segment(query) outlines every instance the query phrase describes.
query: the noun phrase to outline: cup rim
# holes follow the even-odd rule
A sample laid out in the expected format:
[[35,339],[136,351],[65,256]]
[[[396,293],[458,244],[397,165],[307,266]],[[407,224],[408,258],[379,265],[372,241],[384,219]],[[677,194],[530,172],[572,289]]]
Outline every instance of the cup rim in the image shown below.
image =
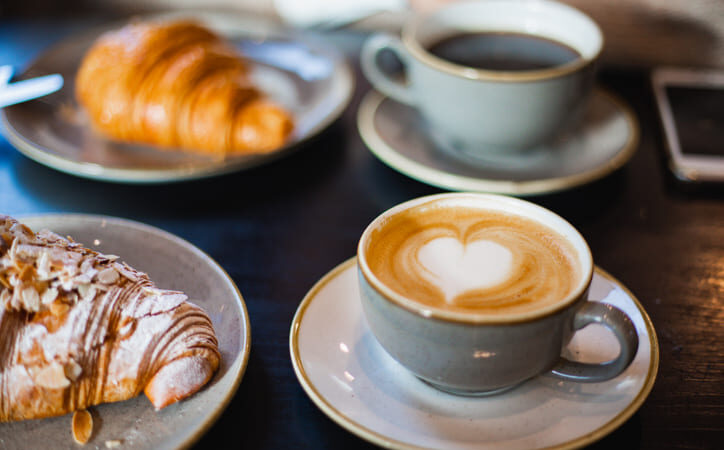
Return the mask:
[[[452,192],[418,197],[396,205],[383,212],[370,222],[363,232],[358,242],[357,251],[357,261],[360,273],[376,292],[388,301],[408,311],[425,318],[436,319],[448,322],[467,324],[515,324],[535,321],[555,314],[569,307],[584,298],[592,280],[594,269],[592,254],[586,240],[572,224],[551,210],[528,201],[503,195],[468,192]],[[391,289],[376,277],[369,267],[363,249],[371,233],[381,221],[390,216],[418,205],[434,201],[460,197],[474,198],[528,208],[539,212],[563,223],[572,236],[565,238],[570,241],[576,239],[582,243],[583,252],[579,255],[582,272],[578,284],[564,299],[546,307],[528,312],[499,315],[488,315],[481,313],[451,311],[419,303]],[[520,213],[512,213],[526,217],[530,217]]]
[[[518,4],[529,3],[551,6],[574,13],[583,20],[590,23],[598,35],[600,44],[594,54],[589,57],[581,57],[571,62],[549,68],[543,69],[520,71],[501,71],[469,67],[453,63],[429,53],[418,41],[415,36],[418,29],[424,21],[435,15],[443,9],[462,7],[466,5],[480,2],[480,0],[474,0],[465,2],[454,3],[414,17],[403,26],[401,33],[401,40],[410,53],[421,62],[433,68],[452,75],[473,80],[507,82],[527,82],[544,80],[563,77],[593,65],[599,58],[605,45],[604,36],[598,24],[589,16],[580,10],[569,5],[549,0],[516,0]],[[487,0],[483,3],[494,3],[501,0]],[[537,36],[531,32],[530,35]],[[510,4],[509,0],[505,2]]]

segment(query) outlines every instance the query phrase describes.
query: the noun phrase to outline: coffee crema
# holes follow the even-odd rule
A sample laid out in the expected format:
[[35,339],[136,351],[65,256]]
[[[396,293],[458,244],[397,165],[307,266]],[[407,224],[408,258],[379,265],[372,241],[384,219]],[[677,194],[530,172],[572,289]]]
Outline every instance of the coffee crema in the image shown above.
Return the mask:
[[418,303],[447,311],[501,315],[528,313],[550,306],[565,299],[580,282],[581,272],[576,251],[566,239],[548,226],[524,217],[492,210],[465,206],[422,204],[392,216],[371,232],[365,252],[365,258],[372,273],[385,285],[394,291]]

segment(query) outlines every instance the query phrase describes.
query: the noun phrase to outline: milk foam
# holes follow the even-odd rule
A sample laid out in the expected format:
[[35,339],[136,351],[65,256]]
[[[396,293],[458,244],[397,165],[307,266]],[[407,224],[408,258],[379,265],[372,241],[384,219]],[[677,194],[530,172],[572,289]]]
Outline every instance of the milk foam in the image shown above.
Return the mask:
[[439,237],[429,241],[421,247],[417,253],[417,259],[424,269],[420,274],[437,286],[443,293],[447,302],[451,302],[454,298],[463,293],[471,290],[492,287],[506,280],[511,274],[513,254],[509,249],[493,241],[487,240],[480,240],[463,244],[458,239],[451,237]]
[[565,299],[580,282],[581,272],[576,251],[566,238],[536,220],[505,212],[445,203],[441,204],[423,204],[389,217],[370,233],[365,255],[371,271],[385,286],[417,303],[449,311],[502,315],[530,312],[548,307]]

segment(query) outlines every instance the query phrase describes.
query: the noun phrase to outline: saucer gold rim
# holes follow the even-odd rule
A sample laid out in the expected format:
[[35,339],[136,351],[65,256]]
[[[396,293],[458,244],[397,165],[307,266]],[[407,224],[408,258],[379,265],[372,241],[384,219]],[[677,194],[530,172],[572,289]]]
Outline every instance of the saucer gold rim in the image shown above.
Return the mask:
[[639,310],[645,323],[649,340],[651,353],[648,371],[644,384],[639,392],[626,409],[622,411],[610,421],[602,427],[577,439],[566,444],[566,447],[558,447],[562,448],[579,447],[590,444],[599,440],[619,427],[639,409],[650,393],[654,385],[658,372],[660,358],[658,340],[653,324],[648,314],[634,294],[622,283],[616,278],[596,265],[595,273],[615,284],[626,293]]
[[360,135],[367,148],[381,161],[398,172],[420,182],[443,189],[458,191],[486,192],[522,196],[529,196],[554,193],[590,183],[612,173],[622,167],[632,158],[639,144],[640,134],[638,119],[630,106],[616,95],[605,89],[598,87],[594,91],[594,95],[600,95],[613,104],[625,119],[628,131],[627,139],[616,153],[603,164],[582,172],[561,176],[520,181],[508,180],[496,180],[459,175],[425,165],[407,157],[391,146],[379,135],[374,124],[375,116],[382,102],[390,98],[374,90],[369,91],[360,103],[357,116],[357,124]]
[[[291,325],[289,342],[291,359],[295,374],[303,389],[318,408],[341,427],[361,438],[381,447],[408,450],[419,450],[423,448],[390,438],[355,422],[336,408],[322,395],[308,376],[302,361],[299,348],[299,334],[301,323],[308,308],[322,289],[344,272],[357,265],[357,258],[353,257],[336,266],[315,283],[302,300],[295,314]],[[628,405],[609,421],[597,429],[575,439],[548,448],[557,449],[565,449],[578,448],[596,442],[619,427],[637,411],[651,392],[658,372],[659,360],[659,345],[652,321],[639,301],[627,287],[614,277],[596,265],[594,272],[603,278],[617,285],[632,301],[640,313],[645,325],[650,346],[650,357],[648,369],[641,389]]]
[[296,376],[302,387],[318,408],[339,425],[348,431],[379,446],[406,449],[417,449],[403,442],[388,438],[381,434],[357,424],[348,418],[341,412],[329,403],[317,389],[309,378],[302,362],[299,350],[298,341],[301,322],[308,307],[316,296],[330,281],[334,280],[337,276],[357,263],[357,257],[352,257],[334,268],[320,279],[308,292],[300,304],[294,316],[291,327],[289,344],[292,363]]

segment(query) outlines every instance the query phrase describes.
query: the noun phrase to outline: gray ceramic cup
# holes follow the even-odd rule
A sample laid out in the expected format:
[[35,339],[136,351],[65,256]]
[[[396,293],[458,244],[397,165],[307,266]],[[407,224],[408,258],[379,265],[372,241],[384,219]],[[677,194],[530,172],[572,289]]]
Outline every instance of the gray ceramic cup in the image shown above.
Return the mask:
[[[603,36],[597,24],[586,15],[570,6],[547,0],[488,0],[468,2],[454,2],[427,15],[414,17],[403,27],[401,38],[388,34],[375,34],[366,41],[361,52],[361,65],[364,73],[376,89],[398,101],[414,106],[430,124],[432,137],[445,148],[479,157],[515,154],[553,139],[581,116],[594,82],[595,63],[603,47]],[[545,69],[525,71],[491,71],[458,65],[437,57],[426,50],[428,46],[446,37],[467,32],[498,32],[523,34],[559,42],[577,51],[581,57],[565,64]],[[392,51],[404,65],[405,80],[393,79],[378,66],[378,56],[384,50]]]
[[[591,253],[585,240],[571,224],[549,210],[523,200],[498,195],[465,193],[448,193],[418,198],[393,207],[376,218],[364,231],[359,242],[357,255],[361,302],[367,324],[378,342],[393,358],[419,378],[444,391],[465,395],[487,395],[503,391],[533,377],[546,373],[562,379],[583,382],[597,382],[614,378],[626,369],[635,356],[638,346],[637,332],[629,317],[614,306],[587,299],[594,268]],[[370,269],[366,256],[374,230],[402,211],[430,201],[454,204],[521,215],[550,227],[564,237],[574,247],[579,260],[581,277],[571,293],[553,305],[524,314],[491,316],[483,313],[463,313],[431,307],[394,291],[381,282]],[[561,356],[562,351],[576,331],[592,323],[602,324],[614,334],[620,346],[619,355],[613,360],[600,364],[572,361]]]

